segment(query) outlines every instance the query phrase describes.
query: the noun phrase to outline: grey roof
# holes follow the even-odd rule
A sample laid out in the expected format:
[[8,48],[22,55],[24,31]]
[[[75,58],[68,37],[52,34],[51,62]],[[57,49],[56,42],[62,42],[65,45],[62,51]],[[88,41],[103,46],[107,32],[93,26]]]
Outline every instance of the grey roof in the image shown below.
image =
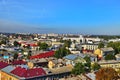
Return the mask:
[[16,68],[13,66],[8,66],[2,69],[1,70],[7,73],[9,73]]
[[16,65],[19,66],[23,68],[27,68],[25,69],[29,68],[28,65]]
[[99,61],[98,64],[113,64],[120,63],[120,61],[112,60],[101,60],[103,61]]
[[77,55],[71,54],[66,56],[65,55],[64,59],[75,60],[77,57]]
[[[7,73],[9,73],[17,67],[12,65],[10,65],[2,69],[1,70]],[[20,66],[24,68],[28,68],[28,66],[26,65],[16,65],[19,66]]]
[[86,55],[82,53],[78,53],[80,54],[74,54],[83,58],[86,56]]
[[120,58],[120,54],[118,54],[114,55],[118,58]]
[[115,50],[111,47],[107,47],[109,48],[101,48],[102,51],[113,51]]
[[86,73],[88,74],[84,74],[92,80],[96,80],[95,77],[96,79],[96,75],[93,73]]

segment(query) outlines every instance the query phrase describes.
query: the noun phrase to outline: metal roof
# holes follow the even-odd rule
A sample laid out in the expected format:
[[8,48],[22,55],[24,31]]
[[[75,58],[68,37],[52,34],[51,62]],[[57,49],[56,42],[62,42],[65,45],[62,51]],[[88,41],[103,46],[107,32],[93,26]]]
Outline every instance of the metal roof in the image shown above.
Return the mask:
[[66,56],[65,55],[64,59],[75,60],[77,57],[77,55],[71,54]]

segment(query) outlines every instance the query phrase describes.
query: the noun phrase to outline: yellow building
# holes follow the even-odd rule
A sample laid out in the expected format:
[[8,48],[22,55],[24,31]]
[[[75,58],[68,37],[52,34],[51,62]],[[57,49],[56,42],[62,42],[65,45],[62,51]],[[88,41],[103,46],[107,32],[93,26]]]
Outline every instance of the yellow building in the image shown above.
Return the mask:
[[0,71],[1,75],[1,79],[0,80],[20,80],[18,78],[13,75],[9,73],[3,72],[5,71]]
[[96,49],[94,52],[95,55],[98,55],[98,57],[102,57],[102,53],[100,49]]
[[114,54],[114,49],[111,47],[108,47],[104,48],[96,49],[94,52],[94,54],[98,55],[98,57],[101,57],[99,58],[106,56],[108,54]]
[[48,66],[50,69],[54,68],[57,63],[57,60],[51,60],[48,62]]

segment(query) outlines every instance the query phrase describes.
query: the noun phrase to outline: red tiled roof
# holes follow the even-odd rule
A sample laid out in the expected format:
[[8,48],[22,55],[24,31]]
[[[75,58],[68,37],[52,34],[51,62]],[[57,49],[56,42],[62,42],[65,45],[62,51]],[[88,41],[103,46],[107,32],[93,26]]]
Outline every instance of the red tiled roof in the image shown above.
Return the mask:
[[16,65],[26,64],[26,62],[22,60],[15,60],[11,62],[11,64]]
[[46,75],[46,72],[41,68],[27,69],[19,67],[17,67],[12,71],[11,72],[11,73],[20,77],[31,78],[31,77],[35,77],[39,76]]
[[4,68],[8,66],[8,63],[2,62],[0,62],[0,69]]
[[19,42],[19,44],[26,44],[28,42]]
[[55,52],[53,51],[48,51],[50,52],[42,53],[41,53],[37,55],[31,56],[30,59],[40,58],[44,58],[53,56]]
[[30,44],[30,46],[35,47],[39,45],[36,44]]
[[93,52],[93,50],[89,50],[85,49],[85,50],[82,51],[84,52]]

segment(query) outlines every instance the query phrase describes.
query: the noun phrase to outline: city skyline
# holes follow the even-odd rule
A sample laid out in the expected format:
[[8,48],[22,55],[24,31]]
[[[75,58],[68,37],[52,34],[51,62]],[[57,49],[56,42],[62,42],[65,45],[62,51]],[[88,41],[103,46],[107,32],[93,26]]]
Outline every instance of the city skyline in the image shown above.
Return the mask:
[[120,9],[119,0],[100,0],[98,1],[94,0],[88,1],[90,0],[80,0],[82,1],[74,0],[51,0],[52,1],[46,0],[42,1],[36,0],[19,0],[21,1],[15,0],[0,0],[0,32],[27,32],[34,33],[72,33],[79,34],[97,34],[114,35],[118,35],[120,34],[119,29],[120,31]]

